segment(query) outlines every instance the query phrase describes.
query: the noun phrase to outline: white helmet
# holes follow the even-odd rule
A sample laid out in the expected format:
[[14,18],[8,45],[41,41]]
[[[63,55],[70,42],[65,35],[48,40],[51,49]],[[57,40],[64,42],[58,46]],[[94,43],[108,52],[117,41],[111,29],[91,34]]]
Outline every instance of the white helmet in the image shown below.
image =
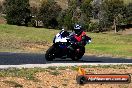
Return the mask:
[[74,30],[76,34],[80,34],[82,32],[82,28],[81,25],[77,24],[74,26]]
[[77,24],[74,26],[75,31],[77,29],[81,29],[81,25]]

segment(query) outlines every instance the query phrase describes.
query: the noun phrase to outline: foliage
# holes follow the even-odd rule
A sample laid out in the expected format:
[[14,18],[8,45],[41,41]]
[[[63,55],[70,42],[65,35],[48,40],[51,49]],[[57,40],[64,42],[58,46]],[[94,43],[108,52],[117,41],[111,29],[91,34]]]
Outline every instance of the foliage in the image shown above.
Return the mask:
[[124,17],[126,18],[128,24],[132,23],[132,3],[129,3],[126,7],[126,12]]
[[41,19],[43,21],[44,25],[44,27],[50,28],[48,27],[50,27],[54,28],[59,25],[58,24],[56,17],[57,18],[61,10],[61,7],[53,0],[50,0],[42,2],[42,4],[40,8],[38,19]]
[[66,27],[67,30],[72,30],[73,26],[73,25],[75,22],[74,15],[77,5],[77,4],[76,0],[69,0],[68,6],[69,5],[68,9],[64,10],[60,13],[58,17],[59,27],[61,28],[62,27]]
[[0,1],[0,13],[3,11],[2,4]]
[[66,26],[68,30],[72,30],[73,29],[73,25],[76,23],[82,24],[81,25],[85,28],[83,29],[88,29],[88,25],[90,20],[91,12],[91,8],[92,8],[90,4],[91,3],[89,2],[93,0],[86,0],[84,2],[80,2],[76,0],[70,0],[69,3],[69,8],[61,13],[59,17],[58,18],[60,27],[61,26]]
[[93,0],[84,0],[80,7],[83,14],[84,12],[88,18],[91,17],[92,17],[92,8],[91,1]]
[[88,26],[90,22],[90,18],[92,17],[92,8],[91,1],[93,0],[85,0],[81,3],[80,7],[81,11],[80,24],[85,28],[83,29],[88,29]]
[[105,11],[108,18],[107,18],[109,23],[112,25],[114,20],[115,18],[116,20],[116,18],[119,14],[122,15],[123,15],[125,6],[124,7],[124,3],[123,0],[106,0],[102,3],[104,4],[102,6],[104,7],[102,7],[104,11]]
[[93,23],[91,22],[89,25],[88,30],[86,31],[93,32],[98,32],[99,30],[99,24],[97,22]]
[[28,20],[26,20],[30,15],[29,5],[30,7],[29,2],[29,0],[6,0],[5,3],[5,8],[7,23],[9,24],[20,25],[24,24],[24,25],[28,23]]
[[68,10],[66,10],[62,12],[61,13],[58,18],[59,26],[60,27],[64,27],[62,26],[66,27],[67,30],[71,30],[74,22],[73,23],[72,16],[72,12],[69,8]]
[[31,6],[33,7],[30,7],[31,13],[33,16],[37,16],[39,11],[39,8],[35,6]]
[[[31,27],[37,25],[38,27],[40,23],[42,27],[49,28],[58,28],[66,27],[66,29],[71,30],[73,29],[73,25],[76,23],[78,23],[82,25],[86,31],[97,31],[101,32],[103,31],[107,31],[114,25],[112,24],[121,25],[131,24],[132,16],[132,3],[126,4],[125,5],[123,0],[68,0],[68,9],[64,9],[62,10],[59,4],[54,0],[42,0],[40,6],[35,6],[35,5],[31,7],[29,5],[29,0],[6,0],[5,7],[5,8],[7,23],[11,24],[15,24],[19,25],[23,24]],[[96,20],[96,22],[92,22],[92,20]],[[1,5],[0,7],[1,9]]]

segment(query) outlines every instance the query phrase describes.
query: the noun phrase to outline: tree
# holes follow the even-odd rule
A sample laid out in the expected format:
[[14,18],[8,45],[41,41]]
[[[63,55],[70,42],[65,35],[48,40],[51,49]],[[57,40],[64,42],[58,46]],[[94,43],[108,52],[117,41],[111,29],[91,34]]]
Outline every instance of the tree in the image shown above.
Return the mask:
[[80,8],[83,14],[84,12],[87,16],[89,19],[92,15],[92,3],[91,5],[92,0],[84,0],[81,5]]
[[115,30],[115,34],[117,32],[116,25],[117,25],[117,21],[119,21],[118,17],[119,15],[123,15],[124,13],[125,8],[123,0],[104,0],[103,4],[102,2],[102,8],[101,6],[102,9],[105,13],[107,17],[107,20],[106,20],[109,24],[110,25],[114,25]]
[[59,26],[60,27],[66,27],[67,30],[72,30],[73,29],[73,25],[76,24],[74,23],[78,21],[75,19],[75,15],[77,6],[77,1],[75,0],[69,0],[68,3],[68,9],[64,10],[60,13],[58,18]]
[[88,28],[89,20],[90,22],[91,11],[92,11],[90,2],[93,0],[69,0],[68,3],[69,1],[68,5],[69,5],[67,10],[63,11],[59,16],[59,23],[61,26],[65,26],[68,30],[72,30],[74,24],[77,23],[81,24],[83,27],[87,29]]
[[30,8],[29,1],[30,0],[5,0],[5,8],[7,23],[9,24],[20,25],[24,24],[25,26],[27,23],[26,17],[27,19],[30,15],[30,11],[29,6]]
[[90,19],[92,16],[92,9],[93,11],[92,7],[92,3],[91,5],[92,0],[83,0],[80,6],[81,12],[80,20],[79,20],[83,27],[87,30],[88,30],[90,21]]
[[44,27],[50,28],[48,27],[50,27],[54,28],[58,26],[58,23],[56,18],[57,18],[61,10],[62,10],[60,6],[53,0],[48,0],[43,2],[42,3],[42,4],[39,11],[38,19],[41,19],[43,21],[44,25]]
[[73,17],[73,12],[69,9],[62,11],[59,16],[58,18],[59,26],[60,27],[66,27],[67,30],[72,30],[73,24],[74,24],[74,20],[72,19]]
[[0,3],[0,13],[2,13],[3,12],[2,3],[1,1]]
[[127,24],[132,24],[132,3],[129,3],[126,7],[126,12],[124,18],[126,18],[127,22]]

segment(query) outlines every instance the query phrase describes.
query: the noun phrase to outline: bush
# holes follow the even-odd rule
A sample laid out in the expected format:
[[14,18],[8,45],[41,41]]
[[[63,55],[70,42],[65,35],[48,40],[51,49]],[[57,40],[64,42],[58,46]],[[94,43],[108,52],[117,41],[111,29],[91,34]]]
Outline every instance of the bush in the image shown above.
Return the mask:
[[5,8],[7,23],[10,24],[16,25],[20,25],[24,24],[25,26],[26,22],[25,24],[25,19],[30,16],[30,12],[29,8],[30,4],[29,6],[29,0],[5,0]]
[[2,3],[0,1],[0,13],[2,13],[3,9],[2,7]]
[[61,10],[61,7],[53,0],[50,0],[42,2],[42,5],[41,5],[38,17],[38,19],[43,21],[44,25],[44,27],[48,27],[47,28],[49,27],[54,28],[58,26],[58,23],[56,18],[57,18]]
[[94,32],[99,32],[100,31],[99,26],[100,25],[96,22],[94,23],[90,23],[87,31]]
[[73,12],[69,9],[66,10],[61,12],[58,18],[59,26],[60,27],[64,26],[65,28],[66,26],[66,30],[72,30],[74,22],[72,18],[73,17],[72,13]]
[[132,3],[129,3],[126,7],[126,11],[125,15],[126,21],[129,25],[130,24],[132,23]]

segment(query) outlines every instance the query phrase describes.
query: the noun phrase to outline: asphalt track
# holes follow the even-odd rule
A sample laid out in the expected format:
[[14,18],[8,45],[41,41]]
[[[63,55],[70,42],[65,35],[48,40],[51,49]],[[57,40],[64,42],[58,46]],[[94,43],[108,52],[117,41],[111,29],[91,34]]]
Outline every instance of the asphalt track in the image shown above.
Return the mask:
[[111,65],[124,64],[132,64],[132,59],[119,58],[105,57],[88,56],[83,56],[83,58],[81,60],[77,61],[71,61],[73,60],[66,58],[68,59],[61,59],[57,58],[56,60],[48,62],[45,59],[45,54],[27,53],[15,53],[5,52],[1,52],[0,55],[0,68],[8,68],[12,67],[19,68],[29,68],[40,67],[44,68],[50,66],[68,66],[83,65],[108,65],[113,64]]

